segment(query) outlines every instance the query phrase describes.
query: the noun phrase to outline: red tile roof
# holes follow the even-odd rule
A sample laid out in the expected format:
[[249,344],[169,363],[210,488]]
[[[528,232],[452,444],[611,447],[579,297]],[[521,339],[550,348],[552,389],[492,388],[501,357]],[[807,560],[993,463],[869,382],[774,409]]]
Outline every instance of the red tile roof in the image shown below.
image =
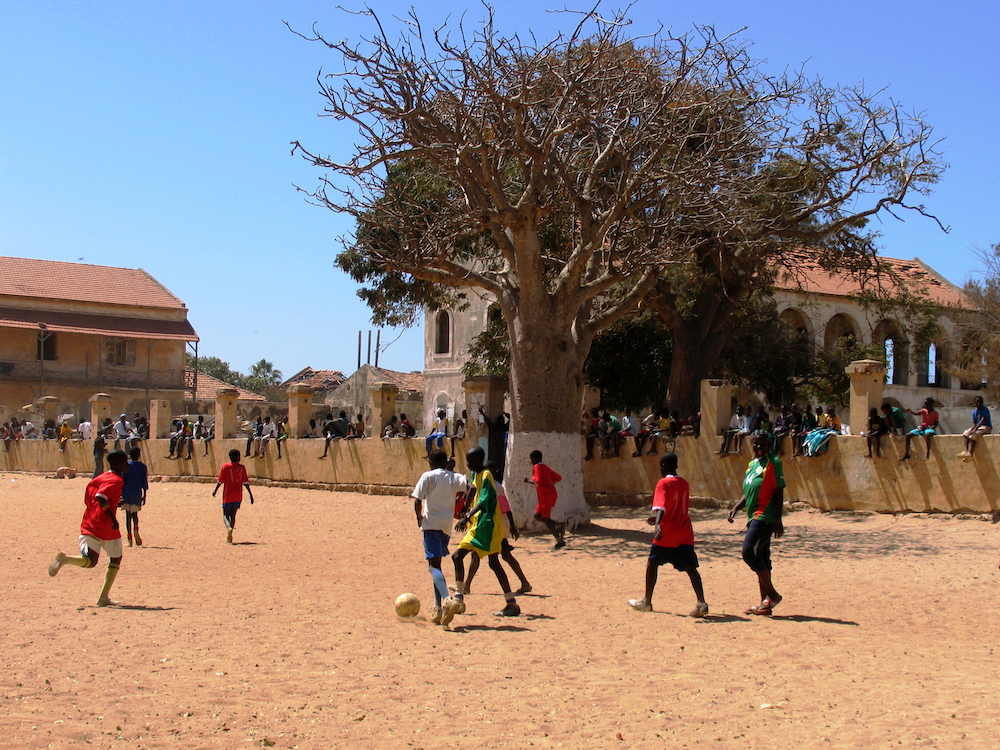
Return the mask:
[[835,296],[848,296],[880,288],[891,294],[902,288],[911,293],[928,298],[931,302],[944,307],[964,307],[964,296],[961,289],[942,277],[918,258],[907,260],[884,257],[878,259],[885,272],[877,274],[873,268],[863,286],[854,276],[843,273],[832,274],[804,256],[801,261],[785,269],[776,282],[776,287],[785,291],[801,291],[811,294]]
[[[259,394],[242,389],[199,371],[195,399],[199,401],[214,401],[219,390],[225,388],[236,388],[238,392],[237,401],[251,401],[262,402],[266,401],[265,397]],[[190,389],[193,383],[194,371],[190,368],[185,368],[185,388]]]
[[44,323],[50,331],[80,333],[138,339],[178,340],[191,342],[200,340],[193,328],[186,319],[182,321],[140,318],[132,316],[103,315],[69,312],[57,312],[22,308],[0,307],[0,328],[15,328],[38,329],[40,323]]
[[406,391],[423,392],[424,386],[424,375],[421,371],[405,372],[393,371],[388,369],[378,368],[372,366],[368,378],[369,385],[379,382],[386,382],[394,384],[401,390]]
[[306,367],[282,383],[280,387],[285,388],[293,384],[302,384],[320,390],[331,390],[337,387],[347,379],[341,371],[325,370],[314,370],[310,367]]
[[171,309],[185,309],[185,305],[144,270],[0,256],[0,295],[41,299],[60,300]]

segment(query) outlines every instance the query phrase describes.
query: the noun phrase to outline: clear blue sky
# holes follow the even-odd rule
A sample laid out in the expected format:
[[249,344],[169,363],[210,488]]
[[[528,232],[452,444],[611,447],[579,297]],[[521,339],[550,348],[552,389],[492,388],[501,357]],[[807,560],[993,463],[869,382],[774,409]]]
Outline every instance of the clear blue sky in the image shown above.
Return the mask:
[[[371,329],[367,309],[356,299],[354,282],[333,267],[338,237],[352,229],[348,220],[307,204],[293,186],[315,187],[320,173],[289,153],[289,141],[299,140],[316,151],[346,157],[352,133],[339,123],[321,117],[315,77],[320,67],[337,67],[329,51],[291,35],[281,21],[306,31],[314,21],[331,38],[355,38],[369,28],[364,19],[338,11],[335,2],[137,2],[0,0],[0,255],[144,268],[187,304],[204,354],[218,356],[243,371],[263,356],[289,375],[305,366],[354,372],[358,331]],[[996,205],[1000,165],[997,31],[1000,5],[990,2],[856,2],[825,3],[705,0],[701,3],[640,1],[632,11],[637,31],[650,31],[658,20],[680,33],[695,23],[713,25],[720,34],[741,30],[770,70],[800,67],[832,84],[864,81],[869,89],[889,86],[888,95],[923,114],[935,128],[950,168],[925,205],[951,227],[950,235],[916,216],[882,225],[884,255],[922,259],[959,284],[978,269],[974,251],[1000,241]],[[565,15],[544,13],[545,4],[515,0],[497,6],[497,25],[503,30],[533,31],[543,40],[571,23]],[[384,353],[380,364],[398,370],[423,369],[421,329],[404,332]],[[471,21],[483,17],[481,5],[444,0],[415,6],[426,26],[467,10]],[[372,4],[388,23],[411,4],[387,2]],[[383,340],[397,339],[397,332],[383,331]]]

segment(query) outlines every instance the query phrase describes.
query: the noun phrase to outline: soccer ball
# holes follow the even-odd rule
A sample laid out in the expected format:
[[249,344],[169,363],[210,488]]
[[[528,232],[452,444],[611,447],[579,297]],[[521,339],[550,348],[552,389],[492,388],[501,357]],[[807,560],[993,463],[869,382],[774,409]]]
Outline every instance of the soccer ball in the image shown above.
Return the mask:
[[395,600],[395,612],[399,617],[408,618],[416,616],[420,610],[420,602],[416,595],[409,593],[403,593]]

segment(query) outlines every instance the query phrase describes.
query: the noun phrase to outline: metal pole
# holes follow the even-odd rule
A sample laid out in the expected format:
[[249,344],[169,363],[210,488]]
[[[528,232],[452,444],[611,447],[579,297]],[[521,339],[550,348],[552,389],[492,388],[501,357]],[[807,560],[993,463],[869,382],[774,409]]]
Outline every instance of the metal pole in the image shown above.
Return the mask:
[[379,329],[376,336],[375,361],[375,367],[378,368],[379,364],[380,340],[381,330]]
[[367,346],[367,353],[366,364],[371,364],[371,352],[372,338],[372,334],[371,330],[368,331]]
[[363,332],[359,330],[358,347],[357,366],[358,371],[361,366],[362,344],[362,334]]

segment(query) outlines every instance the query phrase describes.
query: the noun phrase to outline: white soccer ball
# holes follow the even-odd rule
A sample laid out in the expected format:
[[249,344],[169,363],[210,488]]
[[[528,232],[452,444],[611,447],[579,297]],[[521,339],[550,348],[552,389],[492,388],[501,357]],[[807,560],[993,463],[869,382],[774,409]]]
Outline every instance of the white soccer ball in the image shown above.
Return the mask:
[[395,600],[395,612],[400,617],[407,618],[411,618],[417,615],[420,610],[420,602],[416,595],[409,593],[403,593]]

